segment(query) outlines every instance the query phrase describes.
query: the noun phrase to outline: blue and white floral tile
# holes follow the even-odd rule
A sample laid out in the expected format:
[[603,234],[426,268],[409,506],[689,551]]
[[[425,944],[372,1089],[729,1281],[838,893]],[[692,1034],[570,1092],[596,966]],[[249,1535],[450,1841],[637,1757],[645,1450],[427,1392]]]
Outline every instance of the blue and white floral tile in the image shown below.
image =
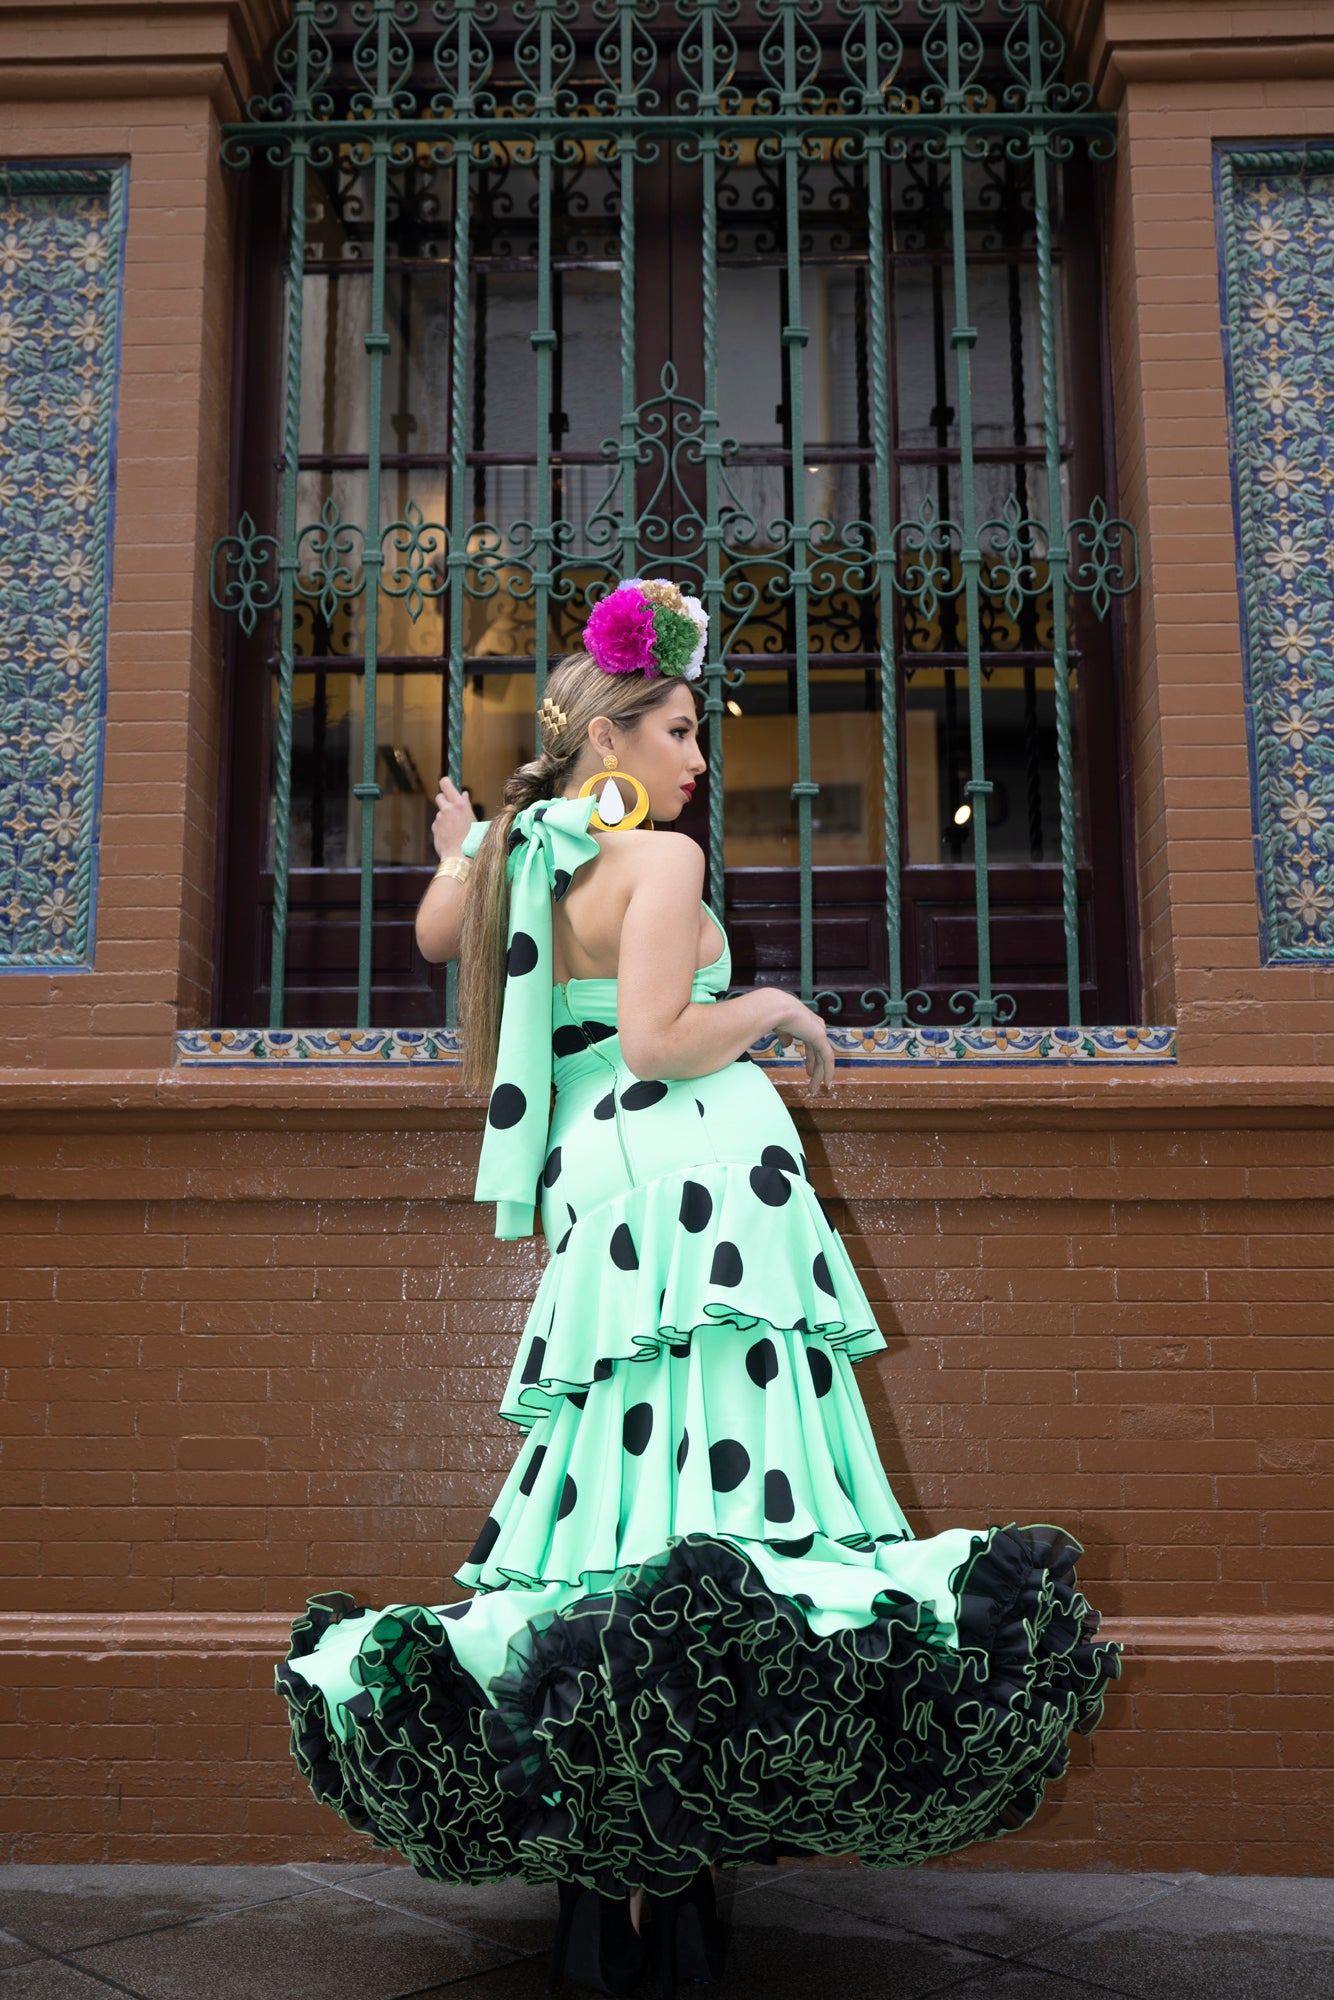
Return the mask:
[[1334,340],[1334,146],[1304,145],[1264,149],[1219,147],[1216,185],[1234,508],[1251,760],[1254,837],[1262,950],[1268,963],[1334,962]]
[[126,172],[123,166],[0,162],[0,656],[0,972],[89,969],[93,953],[114,478],[114,426],[119,357]]

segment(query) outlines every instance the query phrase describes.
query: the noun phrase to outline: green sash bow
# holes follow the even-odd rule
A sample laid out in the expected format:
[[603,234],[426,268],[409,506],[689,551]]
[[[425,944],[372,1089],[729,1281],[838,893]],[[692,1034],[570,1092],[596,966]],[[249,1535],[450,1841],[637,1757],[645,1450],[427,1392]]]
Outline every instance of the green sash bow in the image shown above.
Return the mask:
[[[473,1199],[497,1202],[495,1236],[507,1240],[534,1234],[536,1194],[549,1128],[552,1067],[552,902],[564,894],[577,868],[601,852],[588,827],[597,798],[590,796],[542,800],[520,811],[509,833],[508,875],[510,890],[507,966],[496,1068]],[[491,822],[477,822],[464,838],[463,853],[475,854]]]

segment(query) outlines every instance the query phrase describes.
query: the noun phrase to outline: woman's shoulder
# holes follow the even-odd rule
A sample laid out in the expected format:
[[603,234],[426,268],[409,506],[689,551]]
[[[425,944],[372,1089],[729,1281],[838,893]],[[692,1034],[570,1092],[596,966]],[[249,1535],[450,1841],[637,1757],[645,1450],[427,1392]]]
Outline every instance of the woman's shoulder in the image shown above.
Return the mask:
[[596,835],[605,857],[613,862],[617,870],[636,882],[659,879],[704,881],[704,853],[698,843],[688,835],[664,829],[651,830],[638,828],[624,831],[613,830]]

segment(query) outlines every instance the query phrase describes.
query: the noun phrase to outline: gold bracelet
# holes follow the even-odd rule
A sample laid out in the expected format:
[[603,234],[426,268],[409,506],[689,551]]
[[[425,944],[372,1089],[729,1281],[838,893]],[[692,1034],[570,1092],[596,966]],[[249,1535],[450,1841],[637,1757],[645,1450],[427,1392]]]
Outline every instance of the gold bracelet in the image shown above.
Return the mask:
[[453,877],[465,884],[472,865],[471,857],[462,856],[448,856],[440,862],[435,872],[435,879],[446,876]]

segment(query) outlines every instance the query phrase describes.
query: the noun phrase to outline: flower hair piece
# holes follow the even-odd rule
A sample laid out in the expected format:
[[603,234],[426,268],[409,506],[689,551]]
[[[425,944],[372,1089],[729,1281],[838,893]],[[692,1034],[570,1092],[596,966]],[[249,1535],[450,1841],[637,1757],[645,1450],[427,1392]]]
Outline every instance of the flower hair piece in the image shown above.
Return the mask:
[[595,605],[582,633],[585,647],[599,668],[610,673],[641,672],[647,677],[662,675],[694,680],[700,676],[707,644],[708,616],[697,598],[689,595],[667,580],[634,578],[623,581]]

